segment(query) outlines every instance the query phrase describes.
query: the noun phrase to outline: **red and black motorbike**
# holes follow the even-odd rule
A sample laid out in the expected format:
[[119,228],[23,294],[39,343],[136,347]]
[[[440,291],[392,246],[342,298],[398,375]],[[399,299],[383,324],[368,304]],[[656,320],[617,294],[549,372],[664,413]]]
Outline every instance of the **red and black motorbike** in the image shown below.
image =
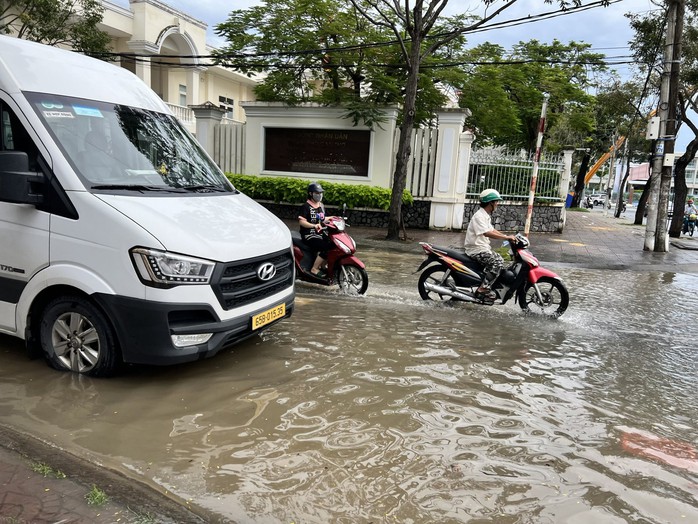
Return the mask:
[[511,264],[503,270],[490,287],[491,291],[487,296],[477,295],[476,291],[483,281],[484,276],[480,264],[463,253],[452,249],[434,246],[425,242],[420,243],[427,256],[420,266],[418,272],[423,270],[418,282],[418,289],[422,299],[446,301],[454,299],[483,305],[504,304],[513,296],[523,311],[537,313],[557,318],[564,313],[569,304],[569,292],[558,275],[540,266],[535,256],[528,250],[529,242],[525,236],[517,233],[516,241],[510,244]]
[[315,260],[317,253],[311,250],[308,245],[304,243],[299,232],[292,231],[293,246],[296,271],[296,278],[308,282],[330,286],[338,284],[341,290],[350,294],[364,294],[368,286],[368,275],[365,269],[365,264],[355,256],[356,245],[353,239],[345,230],[348,226],[344,218],[335,216],[327,217],[323,230],[323,234],[327,235],[333,246],[328,252],[326,278],[321,278],[311,273],[311,269]]

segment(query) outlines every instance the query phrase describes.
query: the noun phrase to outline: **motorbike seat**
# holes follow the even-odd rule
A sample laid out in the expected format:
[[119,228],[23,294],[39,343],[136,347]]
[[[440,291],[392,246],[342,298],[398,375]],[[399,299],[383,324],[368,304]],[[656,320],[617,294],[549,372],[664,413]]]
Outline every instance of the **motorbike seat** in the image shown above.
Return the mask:
[[299,248],[303,254],[302,260],[300,261],[301,265],[306,271],[310,271],[313,265],[315,259],[317,255],[317,252],[311,249],[303,240],[299,231],[291,231],[292,241],[293,245]]
[[441,252],[448,256],[466,264],[473,264],[477,267],[480,266],[478,262],[471,258],[467,255],[461,250],[453,249],[440,246],[432,246],[434,250]]
[[303,242],[303,241],[299,231],[291,231],[291,233],[293,244],[301,248],[306,247],[308,246]]

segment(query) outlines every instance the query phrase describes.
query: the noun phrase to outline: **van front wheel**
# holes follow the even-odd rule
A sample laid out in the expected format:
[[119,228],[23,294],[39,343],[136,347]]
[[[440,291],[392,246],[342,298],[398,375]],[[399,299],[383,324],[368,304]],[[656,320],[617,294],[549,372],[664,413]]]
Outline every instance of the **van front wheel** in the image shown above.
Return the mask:
[[49,364],[59,370],[67,371],[94,376],[109,376],[115,373],[119,364],[119,353],[113,329],[103,313],[88,300],[80,297],[65,296],[55,299],[47,305],[42,316],[40,332],[41,345]]

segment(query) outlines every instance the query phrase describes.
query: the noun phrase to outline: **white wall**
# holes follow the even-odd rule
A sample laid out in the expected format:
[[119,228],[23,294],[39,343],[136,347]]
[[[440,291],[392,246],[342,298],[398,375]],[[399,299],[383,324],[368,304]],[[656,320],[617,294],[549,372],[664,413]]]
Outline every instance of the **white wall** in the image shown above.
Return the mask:
[[246,117],[245,174],[255,175],[284,176],[317,179],[346,183],[366,184],[374,186],[391,187],[394,160],[393,137],[396,129],[397,109],[391,108],[385,110],[386,121],[375,127],[371,133],[368,173],[368,177],[312,173],[264,171],[263,166],[265,149],[264,138],[266,128],[316,129],[339,130],[368,130],[369,128],[361,126],[354,127],[351,120],[342,118],[345,110],[340,108],[326,107],[314,104],[308,104],[292,107],[277,103],[255,102],[242,102]]

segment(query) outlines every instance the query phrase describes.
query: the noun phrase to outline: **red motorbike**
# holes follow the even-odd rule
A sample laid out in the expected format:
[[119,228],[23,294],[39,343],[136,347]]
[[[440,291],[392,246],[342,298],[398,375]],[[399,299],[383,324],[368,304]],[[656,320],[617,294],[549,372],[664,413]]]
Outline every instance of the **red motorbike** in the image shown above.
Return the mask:
[[348,226],[344,218],[335,216],[327,217],[323,232],[329,239],[334,246],[328,251],[326,278],[321,278],[311,273],[312,267],[318,252],[312,251],[303,241],[299,232],[292,231],[293,246],[296,271],[296,278],[308,282],[329,286],[337,284],[343,292],[350,294],[364,294],[368,286],[368,275],[365,269],[365,264],[355,256],[356,245],[353,239],[345,230]]
[[484,277],[481,265],[463,253],[452,249],[434,246],[425,242],[420,243],[427,256],[420,266],[418,272],[423,270],[418,282],[418,289],[422,299],[444,301],[453,299],[483,305],[504,304],[514,296],[523,312],[533,312],[557,318],[564,313],[569,303],[569,292],[558,275],[540,266],[536,257],[528,250],[529,242],[525,236],[517,233],[516,241],[510,244],[510,252],[513,262],[499,274],[490,287],[491,293],[485,296],[478,295],[476,291],[483,281]]

